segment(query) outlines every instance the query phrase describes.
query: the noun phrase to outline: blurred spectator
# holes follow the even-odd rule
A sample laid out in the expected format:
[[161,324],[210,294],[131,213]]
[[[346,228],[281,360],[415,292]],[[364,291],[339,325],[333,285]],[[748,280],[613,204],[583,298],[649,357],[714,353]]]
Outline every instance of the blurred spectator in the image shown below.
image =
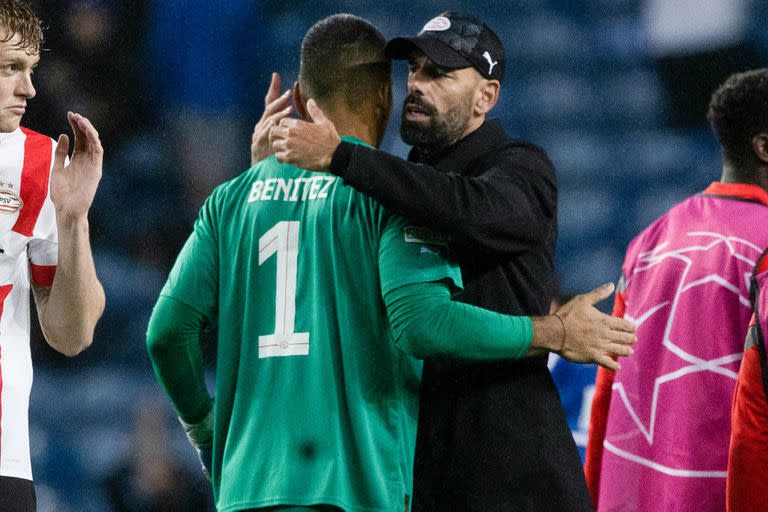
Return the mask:
[[169,451],[166,409],[151,404],[141,403],[137,408],[135,419],[133,458],[117,469],[106,481],[104,487],[115,512],[207,512],[211,510],[213,502],[210,484],[203,479],[201,472],[194,474],[182,467]]
[[755,46],[748,38],[751,0],[645,0],[643,14],[650,50],[656,62],[657,71],[666,89],[668,97],[668,121],[672,126],[682,128],[703,128],[709,96],[726,77],[732,73],[759,66],[760,59]]
[[248,0],[231,0],[222,3],[196,0],[192,2],[154,2],[150,14],[151,67],[153,71],[156,100],[164,109],[163,123],[182,169],[182,187],[187,199],[194,207],[199,206],[212,189],[248,166],[251,115],[242,111],[250,85],[249,80],[260,59],[260,45],[269,40],[262,29],[259,4]]
[[143,36],[146,32],[146,0],[126,0],[120,3],[103,0],[37,0],[36,4],[45,24],[45,58],[41,60],[36,83],[38,95],[30,104],[26,122],[32,128],[44,133],[57,134],[67,129],[63,120],[68,110],[82,112],[97,126],[108,158],[110,152],[124,139],[145,130],[153,124],[153,116],[148,107],[147,86],[150,78],[144,68]]

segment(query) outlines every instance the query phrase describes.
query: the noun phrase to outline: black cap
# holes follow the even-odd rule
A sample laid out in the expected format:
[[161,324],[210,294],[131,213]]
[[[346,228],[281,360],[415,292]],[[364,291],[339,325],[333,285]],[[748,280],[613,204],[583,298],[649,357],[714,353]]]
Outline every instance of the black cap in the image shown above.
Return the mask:
[[474,67],[484,78],[502,81],[505,63],[503,45],[496,34],[485,24],[475,18],[454,12],[446,12],[430,20],[416,37],[400,37],[390,40],[386,47],[386,55],[393,59],[407,59],[415,47],[422,51],[431,61],[440,66],[453,69],[457,68]]

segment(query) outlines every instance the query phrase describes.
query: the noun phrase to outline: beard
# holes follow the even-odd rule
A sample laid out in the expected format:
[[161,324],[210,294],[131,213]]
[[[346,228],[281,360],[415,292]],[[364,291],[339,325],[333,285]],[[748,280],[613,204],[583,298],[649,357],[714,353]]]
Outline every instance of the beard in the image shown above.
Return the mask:
[[[468,96],[447,111],[439,113],[434,106],[427,103],[419,96],[410,94],[405,98],[400,130],[401,138],[406,144],[425,149],[433,150],[446,147],[457,141],[466,131],[471,115],[472,96]],[[405,117],[407,105],[414,106],[425,112],[429,117],[427,121],[423,122],[409,120]]]

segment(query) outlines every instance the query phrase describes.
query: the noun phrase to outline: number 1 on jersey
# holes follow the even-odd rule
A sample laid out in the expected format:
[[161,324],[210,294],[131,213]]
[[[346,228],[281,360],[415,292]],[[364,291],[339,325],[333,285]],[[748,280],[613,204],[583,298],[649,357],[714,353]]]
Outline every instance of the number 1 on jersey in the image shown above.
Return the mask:
[[259,265],[261,265],[274,254],[277,258],[275,314],[275,330],[273,334],[259,336],[259,358],[282,356],[309,355],[309,332],[295,333],[296,294],[298,262],[299,229],[300,221],[281,221],[276,224],[259,239]]

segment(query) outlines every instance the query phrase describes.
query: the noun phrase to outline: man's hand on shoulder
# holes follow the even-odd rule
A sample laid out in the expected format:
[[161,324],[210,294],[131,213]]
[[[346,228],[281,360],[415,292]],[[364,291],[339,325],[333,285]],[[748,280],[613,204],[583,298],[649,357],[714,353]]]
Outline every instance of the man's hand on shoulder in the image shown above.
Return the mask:
[[278,161],[282,163],[287,163],[307,170],[324,172],[329,170],[331,161],[334,153],[341,141],[335,126],[324,114],[312,98],[307,103],[307,110],[311,118],[310,122],[289,118],[283,118],[279,125],[271,129],[270,136],[273,150]]
[[594,363],[612,370],[618,370],[620,366],[615,359],[616,356],[630,356],[633,352],[631,345],[636,342],[635,325],[623,319],[604,314],[595,308],[594,304],[608,298],[614,290],[613,284],[609,283],[598,288],[587,294],[578,295],[559,309],[555,314],[533,319],[534,337],[531,346],[533,350],[544,349],[554,352],[571,361],[579,363]]
[[289,115],[292,109],[289,103],[291,89],[286,90],[281,96],[280,92],[281,80],[279,73],[273,73],[270,85],[267,93],[265,97],[265,109],[260,119],[254,128],[252,136],[251,151],[251,166],[255,165],[260,161],[268,157],[273,153],[269,138],[269,134],[271,129],[279,124],[281,120]]

